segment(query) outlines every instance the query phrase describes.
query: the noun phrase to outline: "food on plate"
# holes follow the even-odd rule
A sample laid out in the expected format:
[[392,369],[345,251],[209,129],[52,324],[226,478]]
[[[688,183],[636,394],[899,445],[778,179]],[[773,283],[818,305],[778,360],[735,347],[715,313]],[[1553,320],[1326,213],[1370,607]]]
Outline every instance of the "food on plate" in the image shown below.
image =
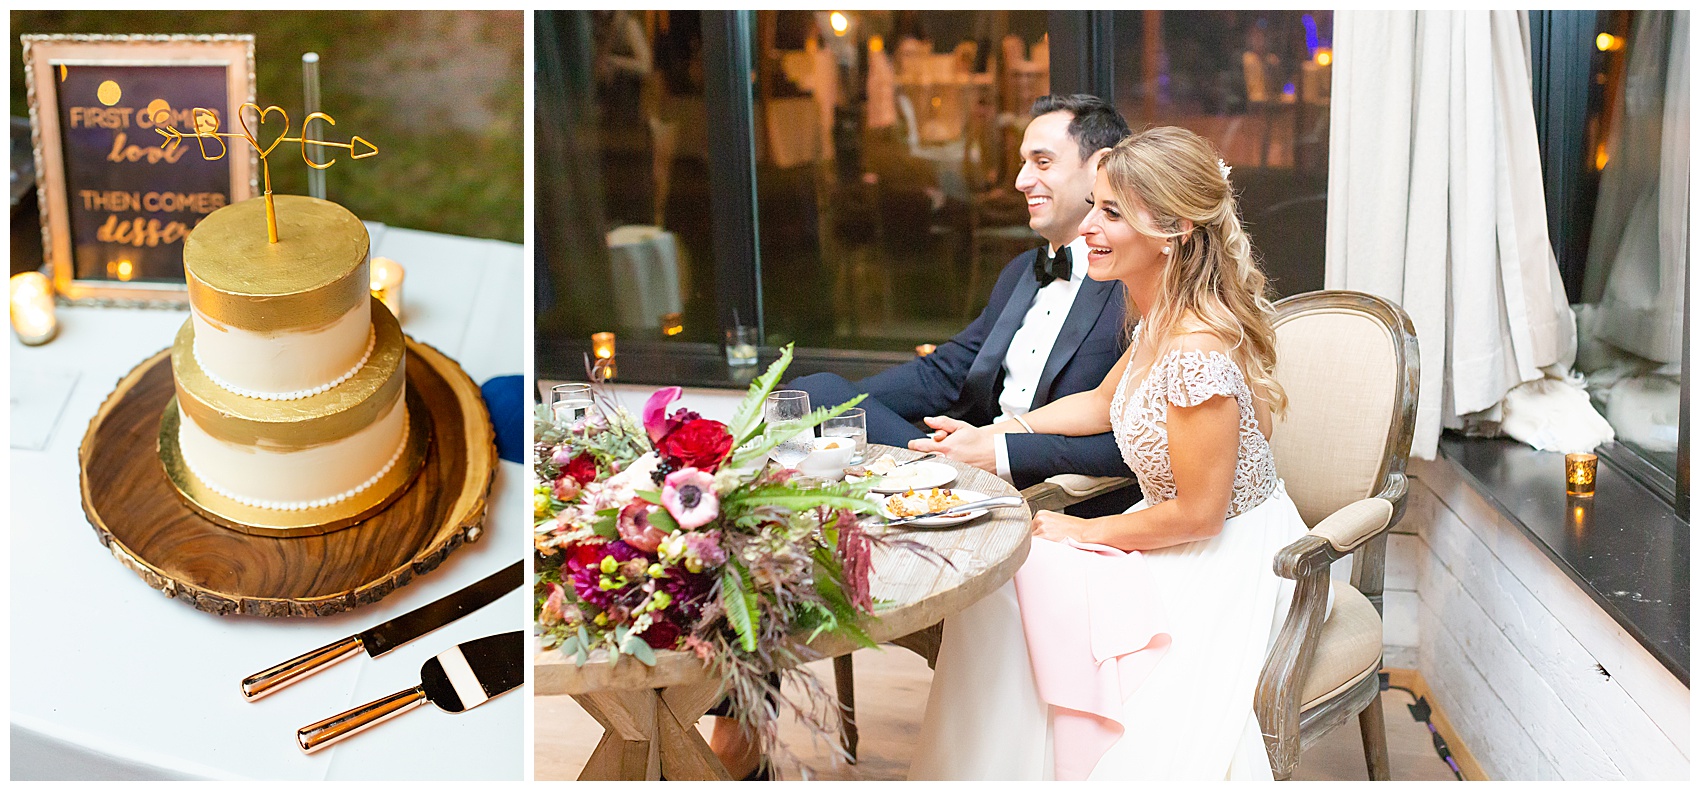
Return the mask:
[[962,496],[949,489],[934,488],[924,493],[918,493],[912,490],[900,495],[894,495],[886,499],[885,506],[890,516],[894,518],[902,518],[940,511],[967,502]]

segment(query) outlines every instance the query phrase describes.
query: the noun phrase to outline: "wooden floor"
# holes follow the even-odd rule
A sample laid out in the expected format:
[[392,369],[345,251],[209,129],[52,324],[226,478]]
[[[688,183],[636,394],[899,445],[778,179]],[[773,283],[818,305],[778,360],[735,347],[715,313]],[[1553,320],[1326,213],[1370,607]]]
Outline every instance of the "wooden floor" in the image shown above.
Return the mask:
[[[855,656],[859,720],[861,724],[860,760],[855,766],[833,765],[826,750],[811,742],[804,728],[792,722],[782,722],[781,737],[804,760],[817,780],[904,780],[916,741],[932,675],[923,659],[903,649],[887,646],[882,651],[859,651]],[[601,727],[570,698],[550,696],[536,699],[535,770],[538,780],[571,780],[577,777],[601,736]],[[1411,718],[1405,706],[1412,701],[1403,691],[1391,690],[1382,694],[1393,780],[1454,780],[1450,770],[1435,752],[1427,728]],[[1357,727],[1350,725],[1335,729],[1303,755],[1294,780],[1363,780],[1367,778]],[[830,661],[809,666],[832,689]],[[782,779],[799,779],[796,769],[785,769]]]

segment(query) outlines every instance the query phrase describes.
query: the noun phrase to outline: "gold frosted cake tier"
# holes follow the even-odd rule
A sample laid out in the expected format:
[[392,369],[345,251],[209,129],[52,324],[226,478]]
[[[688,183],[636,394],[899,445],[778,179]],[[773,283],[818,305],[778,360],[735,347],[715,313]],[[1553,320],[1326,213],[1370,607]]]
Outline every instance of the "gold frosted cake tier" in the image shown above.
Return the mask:
[[194,359],[194,322],[185,321],[172,346],[171,360],[178,405],[199,426],[216,439],[242,445],[261,445],[274,450],[304,449],[344,438],[372,424],[398,402],[405,385],[405,342],[398,322],[382,304],[374,300],[371,313],[375,342],[369,361],[343,383],[322,393],[290,401],[262,400],[232,393],[213,382]]
[[253,198],[221,208],[200,221],[184,242],[184,265],[191,303],[198,314],[215,323],[258,333],[318,327],[345,315],[371,293],[368,260],[370,239],[362,222],[339,204],[299,195],[274,195],[279,242],[269,243],[264,198]]

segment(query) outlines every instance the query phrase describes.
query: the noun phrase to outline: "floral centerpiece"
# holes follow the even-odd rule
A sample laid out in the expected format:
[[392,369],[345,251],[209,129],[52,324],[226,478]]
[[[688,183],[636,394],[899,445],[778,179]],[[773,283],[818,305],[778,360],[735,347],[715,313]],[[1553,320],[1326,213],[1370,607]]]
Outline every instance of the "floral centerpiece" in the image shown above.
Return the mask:
[[[798,665],[810,659],[805,640],[834,631],[873,646],[856,621],[873,610],[869,582],[873,545],[886,542],[864,530],[863,515],[876,512],[864,484],[807,482],[791,470],[765,466],[767,454],[782,442],[855,405],[861,397],[781,428],[763,424],[763,405],[792,357],[790,347],[754,384],[728,425],[683,409],[667,411],[682,389],[664,388],[649,398],[639,419],[598,394],[599,409],[574,423],[556,422],[545,406],[539,409],[536,428],[535,544],[538,555],[536,613],[545,645],[573,655],[581,666],[595,650],[653,665],[657,649],[692,651],[725,680],[732,713],[755,732],[770,755],[783,755],[777,740],[777,708],[781,700],[836,750],[838,719],[822,684]],[[781,697],[768,678],[777,671],[805,691],[807,708]],[[918,550],[914,542],[890,542]]]

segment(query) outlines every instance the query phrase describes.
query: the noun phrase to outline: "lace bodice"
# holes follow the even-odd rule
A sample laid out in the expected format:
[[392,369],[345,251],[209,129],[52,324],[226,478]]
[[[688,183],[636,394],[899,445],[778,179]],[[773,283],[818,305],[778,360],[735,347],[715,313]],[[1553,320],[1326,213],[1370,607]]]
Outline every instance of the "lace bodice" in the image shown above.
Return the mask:
[[[1143,380],[1129,392],[1134,366],[1128,365],[1109,409],[1114,435],[1125,462],[1135,473],[1146,501],[1153,506],[1177,496],[1170,461],[1166,419],[1169,404],[1191,407],[1219,394],[1234,397],[1240,413],[1238,453],[1229,517],[1237,516],[1261,504],[1276,488],[1277,474],[1270,446],[1258,427],[1253,395],[1239,367],[1223,353],[1216,351],[1173,350],[1151,365]],[[1134,328],[1131,344],[1137,354],[1141,327]]]

